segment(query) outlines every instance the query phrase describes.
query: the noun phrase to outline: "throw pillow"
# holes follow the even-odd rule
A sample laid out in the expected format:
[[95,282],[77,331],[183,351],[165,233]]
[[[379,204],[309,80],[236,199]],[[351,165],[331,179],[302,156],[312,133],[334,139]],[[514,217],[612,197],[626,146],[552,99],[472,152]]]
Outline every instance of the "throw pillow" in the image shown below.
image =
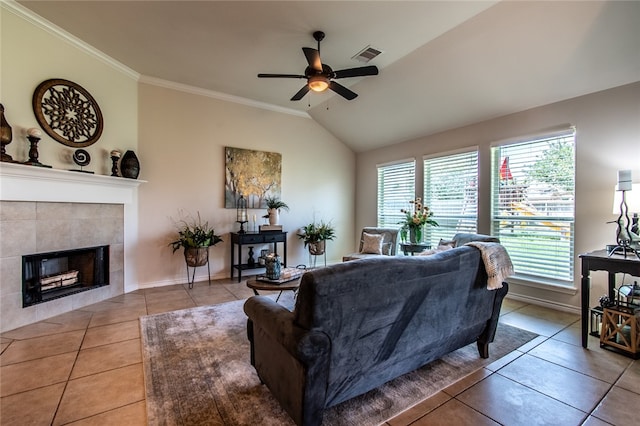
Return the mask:
[[363,241],[361,253],[372,254],[382,254],[382,248],[383,236],[374,234],[363,233]]
[[438,245],[438,249],[446,249],[455,248],[456,246],[456,241],[454,240],[447,241],[442,239],[441,238]]
[[452,249],[456,246],[456,242],[454,241],[446,241],[441,239],[436,249],[427,249],[417,254],[420,256],[427,256]]

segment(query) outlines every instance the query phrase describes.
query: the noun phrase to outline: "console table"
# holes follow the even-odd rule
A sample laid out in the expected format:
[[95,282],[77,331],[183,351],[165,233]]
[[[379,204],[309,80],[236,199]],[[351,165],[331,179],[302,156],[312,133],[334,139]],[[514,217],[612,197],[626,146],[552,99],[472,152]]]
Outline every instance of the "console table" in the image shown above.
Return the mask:
[[625,258],[623,255],[615,254],[609,255],[606,250],[598,250],[588,253],[579,255],[582,265],[581,292],[581,317],[582,347],[587,348],[588,342],[588,331],[590,315],[589,309],[590,299],[590,271],[608,271],[608,296],[611,300],[615,300],[615,273],[626,273],[632,276],[640,277],[640,261],[632,253]]
[[[242,262],[242,246],[246,245],[273,244],[273,253],[277,254],[277,244],[282,242],[284,247],[283,254],[283,266],[286,267],[287,263],[287,232],[277,231],[266,231],[268,232],[250,233],[230,233],[231,237],[231,270],[230,274],[232,280],[234,277],[234,270],[238,269],[238,282],[242,281],[242,271],[246,270],[264,268],[264,266],[256,264],[252,266]],[[236,264],[236,252],[234,246],[237,246],[237,257],[238,261]]]

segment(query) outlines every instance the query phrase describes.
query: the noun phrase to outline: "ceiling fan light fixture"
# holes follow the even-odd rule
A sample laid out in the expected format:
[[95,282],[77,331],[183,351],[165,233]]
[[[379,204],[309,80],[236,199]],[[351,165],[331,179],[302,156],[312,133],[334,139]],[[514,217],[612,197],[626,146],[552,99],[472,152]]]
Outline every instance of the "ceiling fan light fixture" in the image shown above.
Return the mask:
[[329,86],[329,79],[322,75],[317,75],[309,77],[308,81],[308,85],[311,90],[315,92],[322,92],[326,90]]

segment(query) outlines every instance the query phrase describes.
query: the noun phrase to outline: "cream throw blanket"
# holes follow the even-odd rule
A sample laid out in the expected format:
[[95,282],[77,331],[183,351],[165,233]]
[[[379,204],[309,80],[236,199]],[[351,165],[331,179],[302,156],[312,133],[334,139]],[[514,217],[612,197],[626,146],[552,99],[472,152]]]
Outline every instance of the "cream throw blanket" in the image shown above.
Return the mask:
[[506,250],[501,244],[493,242],[470,242],[465,245],[474,247],[480,250],[485,267],[488,276],[487,289],[492,290],[502,288],[502,283],[504,279],[514,273],[514,269],[510,258]]

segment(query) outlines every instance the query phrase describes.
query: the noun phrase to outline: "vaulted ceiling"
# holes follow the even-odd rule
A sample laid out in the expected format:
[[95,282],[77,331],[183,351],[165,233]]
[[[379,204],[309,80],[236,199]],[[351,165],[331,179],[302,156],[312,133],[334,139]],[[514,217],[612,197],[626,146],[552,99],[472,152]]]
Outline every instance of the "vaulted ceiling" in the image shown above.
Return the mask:
[[[310,117],[356,151],[364,151],[640,80],[640,1],[225,1],[26,1],[18,3],[142,75],[147,81],[162,80],[205,90],[237,100]],[[339,79],[341,83],[360,95],[350,102],[332,92],[310,93],[297,102],[288,100],[305,84],[303,79],[258,79],[257,73],[303,74],[307,63],[301,47],[318,47],[311,34],[318,29],[327,33],[321,45],[321,60],[335,70],[366,65],[351,58],[368,45],[384,52],[370,62],[381,70],[378,76]]]

